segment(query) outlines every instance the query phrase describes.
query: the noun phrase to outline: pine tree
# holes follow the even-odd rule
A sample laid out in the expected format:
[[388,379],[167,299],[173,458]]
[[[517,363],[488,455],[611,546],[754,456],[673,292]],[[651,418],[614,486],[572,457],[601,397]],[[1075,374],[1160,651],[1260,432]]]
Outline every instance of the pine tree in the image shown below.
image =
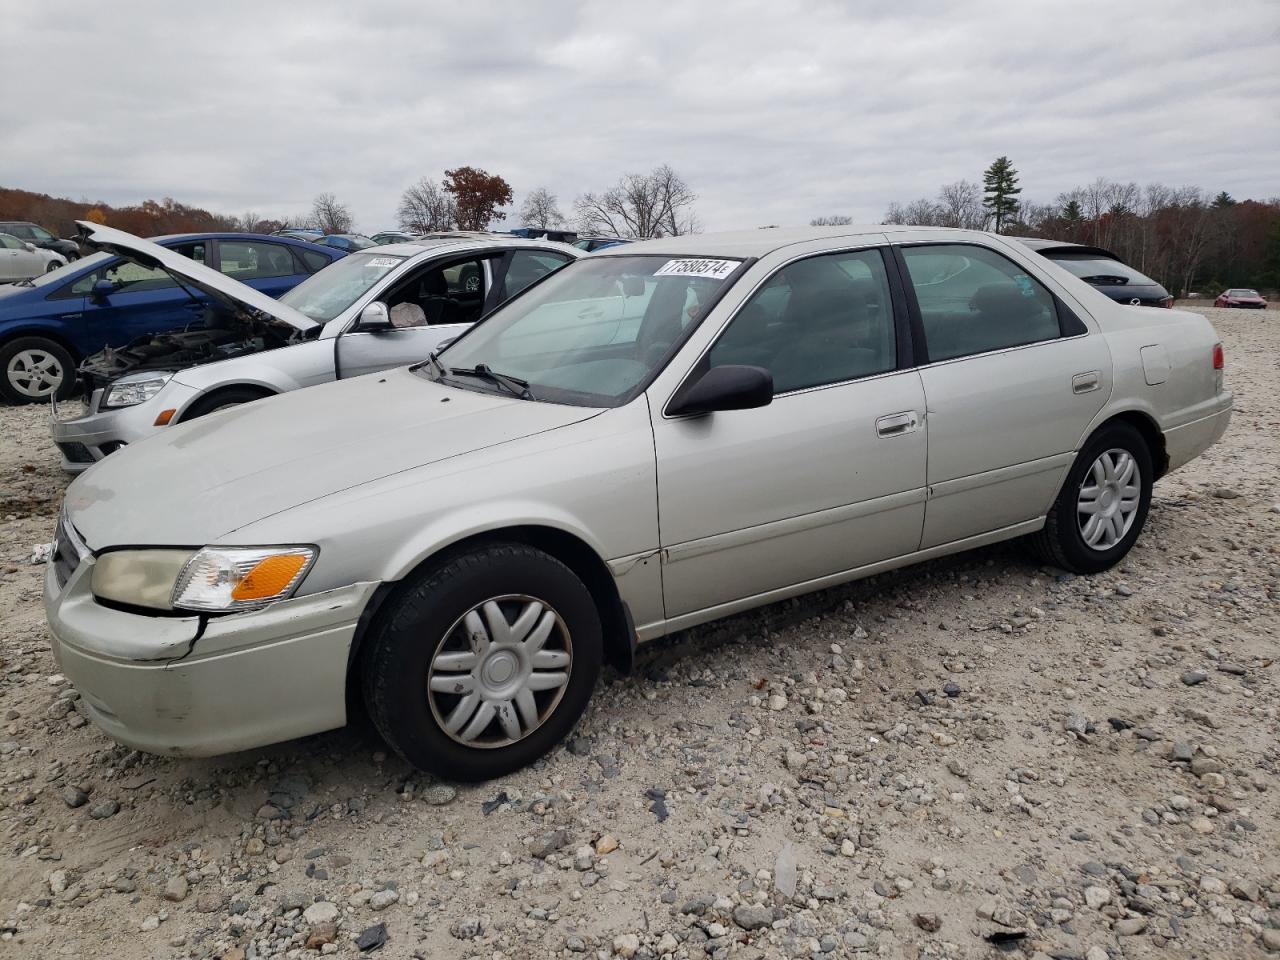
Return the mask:
[[994,161],[984,174],[984,196],[983,204],[993,217],[995,232],[999,233],[1004,225],[1015,218],[1020,206],[1016,196],[1021,192],[1016,171],[1007,156],[1001,156]]
[[1231,197],[1229,193],[1225,191],[1221,191],[1212,202],[1212,207],[1221,209],[1233,206],[1237,202]]
[[1070,223],[1078,223],[1084,220],[1083,212],[1081,206],[1077,200],[1073,199],[1063,206],[1062,217]]

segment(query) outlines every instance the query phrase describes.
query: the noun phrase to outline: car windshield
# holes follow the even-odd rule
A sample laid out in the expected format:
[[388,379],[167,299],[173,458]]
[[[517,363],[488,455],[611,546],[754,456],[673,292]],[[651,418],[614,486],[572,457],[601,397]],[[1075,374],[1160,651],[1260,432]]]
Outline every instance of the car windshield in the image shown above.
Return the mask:
[[1113,283],[1154,285],[1155,281],[1129,266],[1117,260],[1088,254],[1081,255],[1065,253],[1055,253],[1049,258],[1080,278],[1097,283]]
[[[444,352],[440,359],[447,369],[489,372],[528,381],[528,395],[535,399],[586,406],[616,406],[629,400],[663,367],[674,350],[711,307],[742,262],[738,260],[641,255],[585,258],[551,275],[468,331]],[[473,376],[446,375],[437,364],[418,367],[420,375],[446,379],[450,384],[476,389],[502,389],[491,382]]]
[[375,245],[372,240],[362,237],[346,237],[346,243],[351,249],[360,250],[368,248]]
[[113,259],[113,255],[102,252],[97,252],[34,278],[29,282],[34,286],[39,287],[58,284],[74,276],[77,277],[82,275],[106,261]]
[[1229,291],[1228,295],[1238,297],[1250,297],[1255,298],[1260,297],[1256,290],[1249,289],[1234,289]]
[[345,310],[392,270],[403,262],[403,257],[384,254],[351,254],[323,268],[280,297],[280,301],[316,321],[327,322]]

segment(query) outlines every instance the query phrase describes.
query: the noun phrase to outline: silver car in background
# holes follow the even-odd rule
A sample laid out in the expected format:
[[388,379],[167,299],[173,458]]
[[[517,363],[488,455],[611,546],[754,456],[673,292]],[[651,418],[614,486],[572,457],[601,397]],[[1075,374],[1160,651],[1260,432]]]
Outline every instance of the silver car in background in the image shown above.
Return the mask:
[[481,240],[451,236],[382,246],[350,254],[319,271],[276,300],[176,252],[118,230],[86,222],[80,224],[86,245],[168,271],[180,285],[201,290],[216,304],[207,320],[183,331],[150,335],[87,358],[79,369],[84,403],[56,406],[49,427],[66,471],[77,474],[116,450],[167,427],[234,406],[284,392],[416,362],[461,333],[487,311],[584,253],[564,244],[499,237]]
[[908,564],[1015,537],[1028,537],[1043,559],[1085,575],[1116,565],[1140,536],[1156,481],[1215,443],[1231,417],[1220,343],[1207,319],[1192,313],[1121,306],[1014,240],[961,230],[854,227],[679,237],[626,245],[588,256],[545,279],[422,364],[280,396],[166,430],[107,459],[70,484],[44,591],[56,657],[99,727],[137,749],[176,754],[222,753],[342,726],[355,691],[387,741],[415,766],[461,781],[496,777],[539,758],[572,728],[590,698],[603,660],[628,665],[636,644],[712,619]]

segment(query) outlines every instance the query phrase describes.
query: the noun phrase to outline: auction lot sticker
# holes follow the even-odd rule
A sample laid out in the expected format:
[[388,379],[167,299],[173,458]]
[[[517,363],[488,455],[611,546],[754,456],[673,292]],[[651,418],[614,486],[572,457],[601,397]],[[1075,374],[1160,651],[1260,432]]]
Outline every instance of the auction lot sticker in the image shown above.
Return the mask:
[[741,261],[716,259],[675,259],[669,261],[656,271],[654,276],[662,276],[679,275],[723,279],[727,277],[740,265]]

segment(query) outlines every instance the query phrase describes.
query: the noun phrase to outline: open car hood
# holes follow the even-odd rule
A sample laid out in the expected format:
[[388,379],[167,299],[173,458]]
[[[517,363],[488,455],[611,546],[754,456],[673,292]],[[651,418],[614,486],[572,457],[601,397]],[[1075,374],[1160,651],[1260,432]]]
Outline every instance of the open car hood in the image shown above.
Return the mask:
[[82,243],[93,249],[108,252],[149,268],[163,269],[181,282],[237,309],[245,307],[263,313],[300,332],[314,331],[320,324],[298,311],[244,284],[162,246],[123,231],[86,221],[76,221]]

